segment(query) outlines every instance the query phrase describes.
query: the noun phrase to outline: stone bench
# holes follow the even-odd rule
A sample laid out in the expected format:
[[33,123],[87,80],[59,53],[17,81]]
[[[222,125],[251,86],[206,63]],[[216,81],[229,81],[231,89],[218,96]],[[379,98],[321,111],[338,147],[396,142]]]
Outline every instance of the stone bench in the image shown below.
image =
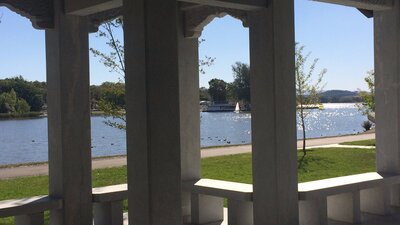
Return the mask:
[[329,217],[329,219],[350,223],[361,223],[361,211],[369,213],[385,215],[389,213],[390,191],[390,186],[400,182],[400,176],[396,175],[382,175],[375,172],[367,173],[307,182],[298,184],[299,200],[300,225],[326,225]]
[[122,184],[120,185],[115,185],[103,187],[93,188],[92,191],[93,204],[94,218],[94,225],[123,225],[123,200],[127,199],[128,195],[127,190],[127,184]]
[[191,193],[192,217],[191,215],[192,224],[201,224],[214,225],[221,224],[224,219],[223,211],[224,199],[227,199],[228,203],[228,225],[253,225],[253,185],[240,183],[208,179],[199,179],[201,180],[183,182],[182,187],[183,191]]
[[62,208],[62,199],[53,199],[48,196],[38,196],[34,197],[20,199],[0,201],[0,218],[9,217],[15,216],[15,225],[44,225],[44,211],[53,210]]

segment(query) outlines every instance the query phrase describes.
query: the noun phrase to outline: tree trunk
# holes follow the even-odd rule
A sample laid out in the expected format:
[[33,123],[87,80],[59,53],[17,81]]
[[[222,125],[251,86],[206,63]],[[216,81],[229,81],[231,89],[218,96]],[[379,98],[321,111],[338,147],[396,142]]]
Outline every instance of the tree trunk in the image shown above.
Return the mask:
[[[302,149],[303,153],[303,157],[306,156],[307,152],[306,151],[306,137],[305,124],[304,117],[305,116],[301,115],[301,122],[303,137],[303,144]],[[302,112],[301,112],[302,114],[304,113]]]

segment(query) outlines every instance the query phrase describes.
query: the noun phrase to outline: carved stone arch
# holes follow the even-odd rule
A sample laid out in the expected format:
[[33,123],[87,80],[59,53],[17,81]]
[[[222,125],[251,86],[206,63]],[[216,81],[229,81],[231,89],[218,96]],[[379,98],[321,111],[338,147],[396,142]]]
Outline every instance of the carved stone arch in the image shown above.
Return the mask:
[[207,25],[216,18],[221,18],[227,15],[229,15],[242,21],[244,27],[248,27],[248,16],[246,11],[234,9],[230,9],[218,7],[206,6],[195,6],[184,9],[185,27],[184,32],[185,30],[185,37],[190,38],[199,38],[205,26]]
[[22,16],[28,18],[32,22],[32,26],[37,29],[46,29],[54,27],[53,14],[53,0],[0,0],[0,6],[4,6],[16,13]]
[[120,8],[116,8],[93,14],[89,16],[89,31],[92,32],[97,32],[99,27],[101,24],[106,22],[111,21],[118,18],[122,18],[122,7],[118,7]]

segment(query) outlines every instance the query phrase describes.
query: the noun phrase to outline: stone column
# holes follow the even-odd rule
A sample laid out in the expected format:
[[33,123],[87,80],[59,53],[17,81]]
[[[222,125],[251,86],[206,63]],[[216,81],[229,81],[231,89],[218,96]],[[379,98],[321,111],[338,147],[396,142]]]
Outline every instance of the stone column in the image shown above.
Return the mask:
[[387,11],[374,11],[375,62],[376,112],[376,130],[377,152],[377,170],[380,172],[385,172],[400,173],[400,87],[400,52],[399,48],[400,44],[400,4],[396,0],[394,9]]
[[[374,11],[375,62],[375,89],[376,119],[377,171],[387,173],[400,173],[400,2],[394,0],[394,9],[385,11]],[[395,199],[392,199],[393,203],[400,204],[400,196]],[[394,194],[398,196],[400,188],[396,188]]]
[[46,30],[47,83],[48,87],[48,125],[49,159],[49,192],[51,197],[59,197],[63,199],[63,209],[51,211],[51,224],[58,225],[87,225],[92,224],[91,167],[91,143],[90,120],[89,89],[89,69],[88,24],[85,18],[74,16],[68,16],[63,13],[63,1],[55,0],[54,5],[55,13],[54,17],[55,29]]
[[291,225],[298,224],[297,164],[296,139],[295,67],[294,54],[295,45],[294,38],[294,0],[270,0],[267,9],[249,12],[250,38],[251,91],[252,115],[252,141],[253,163],[254,219],[254,225]]
[[132,225],[143,225],[182,224],[181,169],[180,104],[179,100],[180,94],[180,85],[178,55],[178,4],[176,0],[124,0],[124,24],[126,68],[127,134],[129,222]]
[[[184,27],[184,17],[182,12],[179,13],[178,38],[179,64],[179,70],[180,106],[180,112],[181,162],[182,169],[181,173],[182,177],[182,181],[189,180],[200,179],[200,162],[201,158],[200,153],[200,124],[199,101],[199,67],[198,44],[198,38],[185,38],[183,29]],[[196,212],[191,211],[191,197],[190,193],[184,193],[182,196],[182,200],[183,218],[185,223],[190,222],[192,218],[189,216]]]

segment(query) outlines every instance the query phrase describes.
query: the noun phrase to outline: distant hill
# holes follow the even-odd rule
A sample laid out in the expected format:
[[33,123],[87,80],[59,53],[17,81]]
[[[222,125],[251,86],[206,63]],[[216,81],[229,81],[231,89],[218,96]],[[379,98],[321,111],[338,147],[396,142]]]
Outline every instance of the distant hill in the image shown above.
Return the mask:
[[343,90],[327,90],[329,91],[322,92],[321,95],[320,99],[322,103],[343,103],[360,102],[361,100],[361,98],[359,96],[358,92],[354,91],[355,92]]

